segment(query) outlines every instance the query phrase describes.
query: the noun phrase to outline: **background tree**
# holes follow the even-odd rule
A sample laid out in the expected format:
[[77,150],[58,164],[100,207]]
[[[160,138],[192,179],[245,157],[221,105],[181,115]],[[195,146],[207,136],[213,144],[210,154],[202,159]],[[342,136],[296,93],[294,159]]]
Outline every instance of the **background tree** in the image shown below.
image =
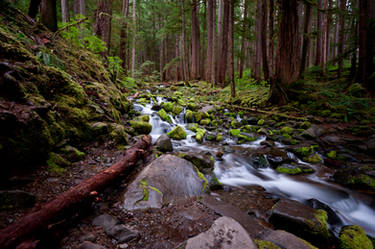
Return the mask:
[[57,21],[56,4],[56,0],[41,0],[40,7],[40,19],[43,24],[50,30],[52,31],[56,31],[57,29]]

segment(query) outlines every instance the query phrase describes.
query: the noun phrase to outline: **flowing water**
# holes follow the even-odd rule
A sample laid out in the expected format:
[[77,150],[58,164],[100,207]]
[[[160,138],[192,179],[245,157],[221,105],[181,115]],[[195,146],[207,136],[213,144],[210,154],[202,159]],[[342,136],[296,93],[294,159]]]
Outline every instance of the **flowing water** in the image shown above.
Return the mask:
[[[255,185],[261,186],[271,193],[278,197],[283,197],[303,202],[313,198],[329,206],[337,215],[340,221],[336,221],[335,224],[330,224],[332,231],[337,235],[343,225],[350,225],[355,224],[360,225],[370,236],[375,236],[375,203],[364,196],[358,193],[337,185],[329,183],[319,178],[314,174],[303,178],[299,177],[291,177],[277,172],[271,168],[257,168],[252,165],[243,151],[260,147],[260,143],[267,138],[264,136],[259,137],[256,141],[238,145],[233,140],[229,138],[222,142],[215,145],[206,145],[197,143],[194,138],[195,133],[187,129],[187,124],[185,118],[185,110],[177,117],[170,116],[172,120],[172,124],[161,120],[156,111],[152,110],[152,103],[145,106],[135,103],[134,108],[142,113],[140,114],[150,116],[150,122],[153,127],[151,134],[154,142],[161,135],[167,133],[177,125],[184,127],[187,133],[187,139],[180,141],[173,141],[175,150],[180,151],[207,151],[213,154],[223,147],[225,143],[228,148],[224,154],[222,160],[215,162],[214,172],[219,181],[225,185],[240,187]],[[315,167],[300,160],[292,153],[288,152],[289,157],[299,163]],[[155,104],[159,104],[163,102],[162,98],[158,97]],[[282,144],[276,142],[276,147],[283,148]],[[238,115],[237,120],[242,120]]]

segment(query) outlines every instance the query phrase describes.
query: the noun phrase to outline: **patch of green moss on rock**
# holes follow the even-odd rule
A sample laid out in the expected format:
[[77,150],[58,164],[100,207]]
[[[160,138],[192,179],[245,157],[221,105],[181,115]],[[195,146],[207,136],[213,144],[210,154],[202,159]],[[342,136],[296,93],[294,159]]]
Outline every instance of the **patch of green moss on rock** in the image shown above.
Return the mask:
[[265,120],[264,119],[260,119],[259,121],[258,119],[257,125],[262,126],[265,122]]
[[172,112],[173,110],[174,104],[170,102],[167,102],[163,103],[163,109],[167,112]]
[[222,134],[220,133],[218,133],[216,137],[216,141],[219,142],[223,140]]
[[187,135],[185,130],[180,126],[176,126],[172,131],[168,132],[167,136],[168,135],[171,138],[176,140],[180,140],[185,139]]
[[171,123],[171,119],[168,115],[166,111],[164,109],[160,109],[158,112],[158,114],[162,120],[166,121],[170,123]]
[[281,128],[280,131],[281,134],[289,134],[293,133],[293,128],[289,127],[290,126],[285,126]]
[[196,140],[200,143],[204,141],[203,140],[205,134],[205,130],[201,128],[197,128],[196,131],[196,138],[195,136]]
[[353,226],[349,226],[343,227],[340,233],[339,238],[339,243],[340,249],[374,249],[373,245],[371,241],[367,236],[364,231],[361,227],[356,225],[351,225]]
[[211,120],[207,118],[208,119],[202,119],[200,122],[201,125],[206,125],[206,126],[210,124],[211,122]]
[[203,119],[208,117],[206,114],[200,111],[194,113],[194,118],[196,122],[199,122]]
[[319,223],[319,225],[318,225],[314,223],[309,223],[311,226],[312,232],[317,235],[322,236],[322,237],[327,239],[331,237],[331,234],[328,228],[328,222],[327,224],[328,216],[326,211],[321,209],[317,209],[315,212],[315,218]]
[[150,119],[149,115],[143,115],[137,118],[140,119],[138,120],[145,122],[149,122]]
[[322,158],[317,154],[313,154],[306,158],[306,161],[310,163],[318,163],[322,162]]
[[192,122],[194,121],[194,112],[190,110],[187,110],[186,113],[186,118],[187,122],[191,123]]
[[137,134],[148,134],[150,133],[152,129],[152,125],[146,122],[141,121],[137,121],[131,120],[130,123],[131,127],[135,130]]
[[196,132],[199,127],[197,123],[191,123],[187,125],[187,129],[192,131],[195,132]]
[[260,240],[254,240],[254,242],[258,248],[259,249],[282,249],[270,241]]
[[238,129],[232,129],[229,131],[232,136],[238,137],[240,135],[241,131]]
[[286,174],[293,175],[301,174],[302,172],[301,168],[297,167],[292,167],[278,166],[276,169],[277,172]]
[[172,112],[176,115],[180,114],[183,110],[183,107],[180,105],[175,105],[172,110]]
[[303,122],[298,126],[303,129],[307,129],[311,127],[312,126],[310,122],[309,121],[305,121]]
[[338,156],[337,155],[336,151],[329,151],[331,152],[327,153],[327,157],[332,158],[330,159],[334,159]]

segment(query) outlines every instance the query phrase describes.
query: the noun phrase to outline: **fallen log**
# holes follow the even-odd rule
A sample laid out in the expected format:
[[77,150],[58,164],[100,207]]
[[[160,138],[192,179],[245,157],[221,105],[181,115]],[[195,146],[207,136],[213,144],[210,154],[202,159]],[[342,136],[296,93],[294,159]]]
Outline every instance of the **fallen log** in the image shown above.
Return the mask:
[[48,229],[49,225],[56,221],[57,219],[70,214],[80,203],[97,195],[97,191],[101,190],[111,183],[117,178],[129,167],[135,164],[139,159],[144,157],[147,152],[147,148],[151,145],[152,140],[150,136],[144,136],[132,147],[125,151],[124,158],[120,161],[108,168],[100,172],[94,176],[84,181],[58,196],[53,200],[41,206],[39,210],[32,211],[16,223],[0,230],[0,248],[6,249],[9,248],[15,248],[20,244],[28,240],[30,236],[41,230]]

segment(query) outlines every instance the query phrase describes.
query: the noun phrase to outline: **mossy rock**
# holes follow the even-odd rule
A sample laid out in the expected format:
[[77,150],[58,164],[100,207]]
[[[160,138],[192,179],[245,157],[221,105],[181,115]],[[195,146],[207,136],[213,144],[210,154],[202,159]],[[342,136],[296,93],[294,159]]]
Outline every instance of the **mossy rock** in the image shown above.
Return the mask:
[[289,134],[293,133],[293,128],[292,128],[288,126],[284,126],[284,127],[280,129],[280,133],[282,134],[286,134],[291,135]]
[[305,121],[303,122],[298,126],[303,129],[307,129],[311,127],[312,126],[310,122],[309,121]]
[[173,110],[174,104],[170,102],[167,102],[163,103],[163,109],[167,112],[172,112]]
[[148,122],[150,121],[150,119],[149,115],[143,115],[139,117],[138,118],[139,121]]
[[194,113],[194,118],[196,122],[199,122],[203,119],[208,117],[209,116],[205,113],[199,111]]
[[180,114],[183,110],[183,107],[180,105],[175,105],[172,110],[172,112],[176,115]]
[[229,131],[231,135],[231,136],[238,137],[240,134],[242,132],[238,129],[233,129],[229,130]]
[[260,119],[259,121],[258,119],[257,125],[261,126],[264,125],[265,121],[264,119]]
[[186,138],[187,134],[185,130],[180,126],[176,126],[172,131],[168,132],[167,136],[168,135],[171,138],[177,140],[182,140]]
[[203,142],[204,137],[205,133],[205,130],[200,128],[197,128],[196,133],[196,138],[195,136],[196,140],[200,143]]
[[190,110],[187,110],[186,113],[186,118],[187,122],[191,123],[194,122],[194,112]]
[[301,166],[296,165],[284,164],[282,165],[277,167],[276,170],[277,172],[286,174],[291,175],[296,175],[310,173],[314,173],[314,170],[311,168],[306,166],[300,165]]
[[223,137],[221,133],[218,133],[216,137],[216,141],[219,142],[223,140]]
[[197,109],[198,108],[196,104],[191,102],[187,104],[188,109],[189,109],[193,111]]
[[167,112],[163,109],[161,109],[157,112],[161,119],[170,123],[172,122],[170,116],[168,116]]
[[342,249],[372,249],[374,248],[372,243],[370,239],[369,239],[364,231],[361,227],[356,225],[351,225],[353,226],[347,226],[343,227],[340,233],[339,238],[339,248]]
[[196,132],[199,127],[197,123],[191,123],[187,125],[187,129],[192,131],[195,132]]
[[124,126],[120,124],[116,123],[112,123],[111,126],[111,131],[109,135],[109,137],[117,143],[117,144],[121,144],[125,145],[129,143],[129,135],[128,135]]
[[134,129],[137,134],[149,134],[152,130],[152,125],[146,122],[140,121],[130,121],[130,124],[133,129]]
[[211,121],[211,120],[207,118],[208,119],[203,119],[200,121],[200,125],[205,125],[206,126],[210,125]]
[[258,248],[259,249],[282,249],[270,241],[260,240],[254,240],[254,242]]
[[317,154],[313,154],[306,158],[306,161],[310,163],[318,163],[322,162],[322,158]]
[[332,159],[336,159],[337,155],[336,151],[329,151],[331,152],[327,153],[327,157]]
[[82,160],[85,158],[85,153],[80,151],[76,148],[72,146],[67,145],[62,149],[60,150],[63,152],[65,156],[70,162],[74,162]]

